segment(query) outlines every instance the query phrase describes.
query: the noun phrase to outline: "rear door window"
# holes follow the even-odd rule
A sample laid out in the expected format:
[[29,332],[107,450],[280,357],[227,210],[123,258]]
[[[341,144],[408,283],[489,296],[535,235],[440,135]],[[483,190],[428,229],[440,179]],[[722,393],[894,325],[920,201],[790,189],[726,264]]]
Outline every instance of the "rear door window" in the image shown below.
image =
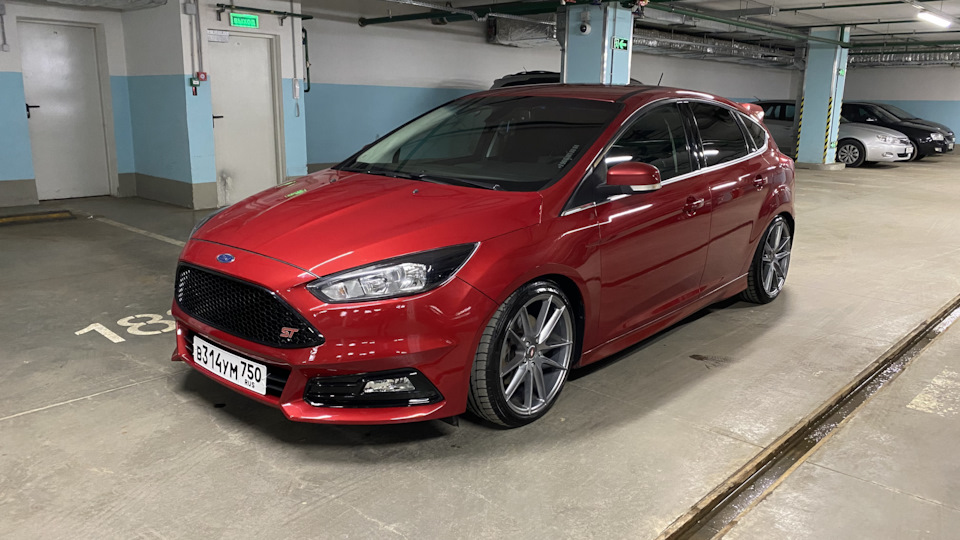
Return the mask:
[[717,165],[743,157],[749,153],[749,149],[743,133],[733,115],[732,111],[723,107],[702,103],[691,103],[690,108],[699,131],[707,166]]
[[753,141],[756,149],[762,148],[766,141],[766,132],[763,127],[745,116],[741,116],[742,122]]

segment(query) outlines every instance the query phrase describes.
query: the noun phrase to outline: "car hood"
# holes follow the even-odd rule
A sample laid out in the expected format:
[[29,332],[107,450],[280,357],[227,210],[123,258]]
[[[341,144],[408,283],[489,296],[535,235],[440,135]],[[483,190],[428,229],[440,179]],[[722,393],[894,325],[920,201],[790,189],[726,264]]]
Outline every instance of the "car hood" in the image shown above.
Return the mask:
[[194,239],[214,242],[274,258],[320,276],[401,255],[459,244],[478,242],[536,224],[540,219],[542,199],[538,192],[497,191],[330,170],[326,170],[264,191],[237,203],[216,215],[195,234]]
[[943,124],[935,122],[928,120],[917,118],[913,118],[905,120],[905,121],[918,126],[928,127],[934,130],[938,129],[943,131],[945,134],[950,133],[954,133],[954,130]]
[[854,138],[862,138],[879,135],[897,138],[908,138],[905,134],[895,130],[868,124],[845,122],[840,124],[839,133],[841,138],[851,137]]

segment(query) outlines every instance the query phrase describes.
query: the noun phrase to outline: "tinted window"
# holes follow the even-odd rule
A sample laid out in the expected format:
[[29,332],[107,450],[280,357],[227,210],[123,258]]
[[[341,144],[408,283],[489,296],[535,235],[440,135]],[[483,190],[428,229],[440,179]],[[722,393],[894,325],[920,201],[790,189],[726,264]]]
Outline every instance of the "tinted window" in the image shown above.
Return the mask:
[[872,116],[865,107],[858,105],[842,105],[841,112],[842,116],[853,122],[865,122],[867,118]]
[[741,117],[743,123],[752,139],[757,149],[761,148],[765,144],[766,138],[766,132],[762,126],[755,122],[744,116],[745,117]]
[[695,118],[701,137],[707,166],[715,165],[748,155],[748,148],[742,132],[730,110],[717,106],[700,103],[694,103],[690,105]]
[[664,180],[692,171],[690,152],[679,111],[675,105],[665,105],[657,108],[641,116],[611,148],[606,157],[606,166],[611,167],[618,163],[633,161],[646,163],[656,166]]
[[793,121],[795,116],[795,104],[786,104],[784,106],[783,115],[781,119],[789,121]]
[[565,174],[597,139],[607,125],[622,108],[620,104],[565,98],[553,98],[532,96],[506,97],[501,96],[457,100],[432,111],[402,127],[336,167],[386,176],[421,178],[428,181],[468,185],[481,185],[516,191],[536,191]]
[[765,105],[764,112],[765,117],[769,119],[778,119],[779,117],[781,106],[776,104],[769,104]]

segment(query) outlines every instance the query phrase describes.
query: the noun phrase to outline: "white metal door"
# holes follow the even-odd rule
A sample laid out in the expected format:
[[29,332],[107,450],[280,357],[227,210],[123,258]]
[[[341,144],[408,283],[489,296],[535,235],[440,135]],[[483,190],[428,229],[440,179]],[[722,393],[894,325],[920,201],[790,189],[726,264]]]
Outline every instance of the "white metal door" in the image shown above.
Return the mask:
[[38,107],[30,109],[29,128],[38,193],[40,200],[105,195],[109,193],[109,177],[101,93],[101,82],[94,29],[87,27],[29,22],[19,22],[18,27],[21,45],[24,86],[27,105]]
[[231,34],[228,42],[207,42],[214,122],[215,155],[218,177],[219,204],[231,204],[280,182],[278,150],[278,131],[276,105],[276,82],[271,38]]

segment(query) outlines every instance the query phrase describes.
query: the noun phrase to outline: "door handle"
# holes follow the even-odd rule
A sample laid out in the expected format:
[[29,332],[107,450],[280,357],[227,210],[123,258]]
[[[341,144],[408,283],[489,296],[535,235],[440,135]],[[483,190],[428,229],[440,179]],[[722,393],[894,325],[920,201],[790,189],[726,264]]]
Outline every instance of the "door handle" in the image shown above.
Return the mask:
[[700,198],[688,197],[684,206],[684,210],[688,215],[692,215],[705,206],[705,198]]
[[26,108],[26,114],[28,119],[31,118],[31,109],[37,108],[41,108],[40,107],[39,105],[33,105],[25,104]]
[[760,190],[767,184],[766,180],[763,176],[759,175],[753,180],[753,185],[759,190]]

